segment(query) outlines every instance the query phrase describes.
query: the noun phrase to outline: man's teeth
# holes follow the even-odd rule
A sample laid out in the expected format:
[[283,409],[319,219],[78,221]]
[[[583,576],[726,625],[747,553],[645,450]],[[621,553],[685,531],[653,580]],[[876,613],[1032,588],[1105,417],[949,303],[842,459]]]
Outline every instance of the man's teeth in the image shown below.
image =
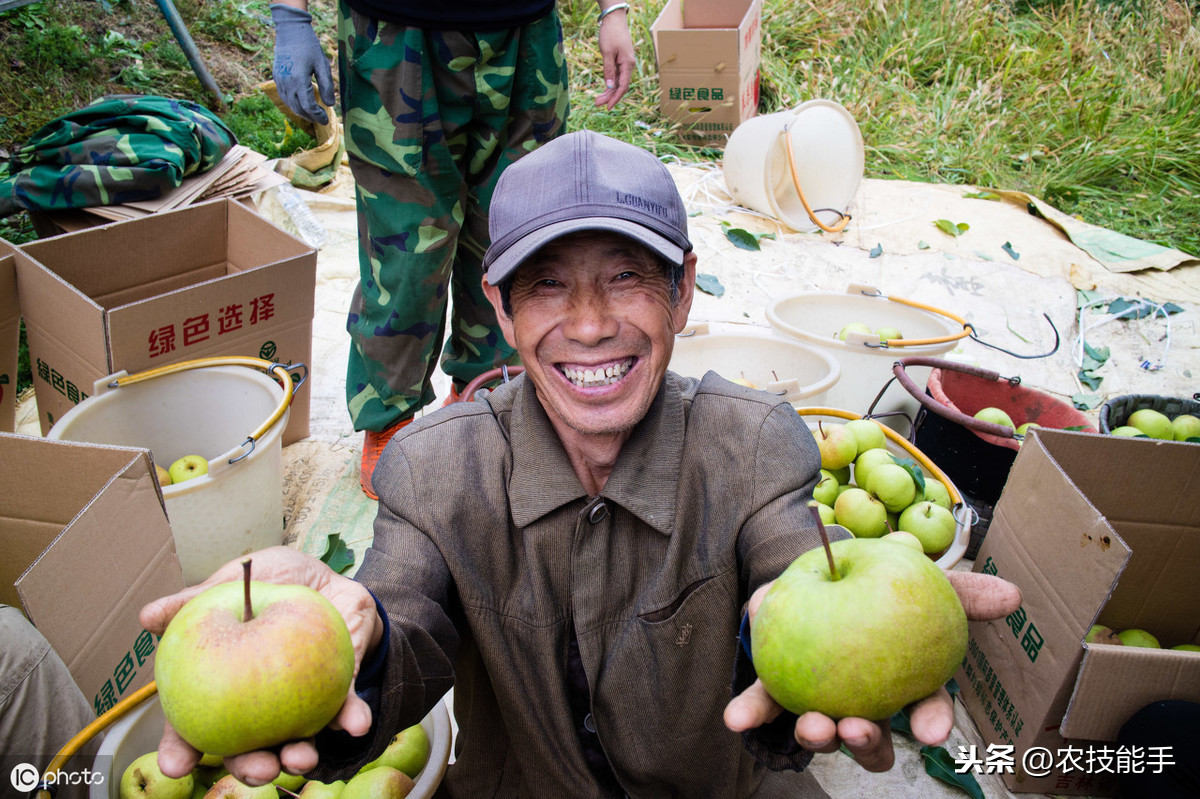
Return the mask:
[[619,364],[595,369],[577,369],[570,367],[565,367],[563,371],[568,380],[578,387],[592,387],[616,383],[628,372],[632,365],[632,359]]

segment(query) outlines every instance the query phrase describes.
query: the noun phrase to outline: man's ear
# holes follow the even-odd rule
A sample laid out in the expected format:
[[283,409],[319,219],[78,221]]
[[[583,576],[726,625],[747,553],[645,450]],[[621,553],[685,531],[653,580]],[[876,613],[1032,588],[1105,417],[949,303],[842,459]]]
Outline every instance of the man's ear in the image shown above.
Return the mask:
[[684,267],[684,274],[679,285],[679,301],[672,311],[672,315],[675,333],[682,333],[687,323],[694,296],[697,263],[698,257],[694,251],[685,254]]
[[498,324],[507,343],[512,347],[516,348],[515,333],[511,318],[505,312],[499,288],[490,284],[485,275],[481,281],[482,290],[494,309]]

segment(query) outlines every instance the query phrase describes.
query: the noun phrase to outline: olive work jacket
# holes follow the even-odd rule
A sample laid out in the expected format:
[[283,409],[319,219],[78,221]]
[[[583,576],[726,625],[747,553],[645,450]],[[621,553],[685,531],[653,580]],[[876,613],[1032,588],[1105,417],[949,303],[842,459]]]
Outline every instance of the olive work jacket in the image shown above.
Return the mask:
[[[589,722],[625,795],[632,797],[805,797],[826,795],[807,771],[765,769],[721,720],[731,693],[740,618],[752,590],[777,576],[796,556],[820,543],[806,505],[818,477],[819,453],[810,431],[792,407],[763,392],[735,385],[710,372],[701,381],[668,373],[652,407],[627,440],[600,496],[587,496],[530,382],[522,376],[470,403],[457,403],[423,418],[396,435],[378,463],[373,481],[380,500],[373,541],[356,576],[387,611],[389,631],[377,720],[358,762],[377,756],[394,733],[419,721],[452,685],[458,732],[455,762],[449,767],[438,795],[476,799],[499,796],[585,799],[609,795],[589,768],[571,704],[567,648],[574,632],[590,695]],[[802,768],[809,756],[802,749],[789,765]]]

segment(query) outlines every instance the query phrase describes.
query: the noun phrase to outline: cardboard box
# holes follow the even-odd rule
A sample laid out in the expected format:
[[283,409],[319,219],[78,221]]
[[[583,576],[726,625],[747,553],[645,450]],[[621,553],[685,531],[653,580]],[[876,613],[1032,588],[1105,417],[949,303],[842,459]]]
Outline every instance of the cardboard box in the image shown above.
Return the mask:
[[[1161,699],[1200,700],[1200,657],[1197,653],[1082,643],[1092,624],[1101,623],[1118,631],[1136,627],[1155,633],[1164,647],[1200,642],[1200,594],[1194,585],[1200,572],[1200,445],[1040,429],[1022,444],[973,568],[1014,582],[1022,591],[1022,607],[1004,620],[971,624],[967,658],[957,676],[964,704],[989,745],[1014,745],[1015,770],[1004,778],[1011,791],[1101,796],[1113,793],[1114,762],[1063,766],[1059,756],[1071,746],[1085,753],[1115,752],[1117,733],[1125,721],[1143,706]],[[1056,766],[1044,775],[1023,765],[1023,757],[1036,746],[1055,754]]]
[[[317,251],[233,200],[218,200],[136,220],[100,226],[24,245],[15,255],[20,303],[24,315],[42,434],[69,410],[92,392],[95,381],[122,370],[130,373],[194,358],[239,355],[310,365]],[[303,387],[294,397],[283,445],[308,437],[310,392]]]
[[66,663],[82,692],[99,714],[153,678],[153,654],[158,641],[138,623],[138,612],[148,601],[182,590],[184,581],[150,455],[147,450],[56,441],[0,432],[0,554],[0,602],[21,608]]
[[0,431],[11,433],[15,428],[19,335],[20,331],[20,313],[16,283],[15,262],[12,255],[13,247],[0,238]]
[[760,62],[762,0],[669,0],[651,27],[659,70],[660,110],[666,117],[683,125],[682,139],[696,144],[722,147],[737,125],[756,114],[759,97],[758,71]]

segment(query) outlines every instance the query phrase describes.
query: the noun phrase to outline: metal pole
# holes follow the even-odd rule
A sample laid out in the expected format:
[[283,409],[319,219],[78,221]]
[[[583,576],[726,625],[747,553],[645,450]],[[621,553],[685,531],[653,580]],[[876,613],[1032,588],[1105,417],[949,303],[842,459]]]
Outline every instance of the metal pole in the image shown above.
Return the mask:
[[173,4],[171,0],[155,0],[174,36],[180,45],[195,73],[204,88],[213,95],[216,101],[216,110],[225,111],[225,103],[218,87],[208,70],[185,24]]

